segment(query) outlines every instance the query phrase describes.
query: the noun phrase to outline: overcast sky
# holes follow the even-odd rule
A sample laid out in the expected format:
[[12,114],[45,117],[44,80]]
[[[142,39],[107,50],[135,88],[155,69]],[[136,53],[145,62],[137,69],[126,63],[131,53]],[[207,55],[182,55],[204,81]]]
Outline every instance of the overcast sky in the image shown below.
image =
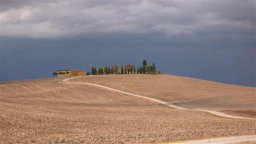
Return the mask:
[[[33,0],[0,0],[0,64],[6,76],[0,79],[5,80],[17,78],[23,79],[29,77],[23,75],[32,71],[36,74],[44,76],[42,72],[48,72],[54,68],[54,66],[65,61],[64,59],[69,59],[69,52],[73,51],[75,57],[67,61],[75,65],[79,68],[83,65],[70,61],[79,61],[81,63],[86,60],[84,63],[86,69],[95,62],[91,52],[97,50],[98,54],[103,52],[107,54],[97,59],[97,64],[113,63],[118,60],[121,62],[133,62],[145,58],[149,58],[158,63],[165,72],[197,77],[207,79],[234,83],[251,85],[255,84],[255,58],[256,52],[255,48],[256,40],[256,0],[250,0],[145,0]],[[42,64],[44,71],[34,72],[37,70],[33,63],[24,62],[23,65],[16,62],[18,58],[29,61],[34,61],[31,56],[32,51],[35,53],[39,51],[38,58],[45,53],[45,58],[50,52],[49,61]],[[20,67],[26,67],[28,70],[26,72],[19,74]],[[209,71],[212,68],[218,67],[218,73]],[[77,60],[77,57],[82,57],[80,52],[88,52],[83,54],[87,59],[81,58]],[[134,56],[131,61],[124,51]],[[226,74],[236,71],[238,71],[230,77]],[[11,74],[6,71],[18,71],[14,74]],[[60,58],[59,51],[64,52]],[[201,64],[198,56],[202,59]],[[230,67],[230,71],[225,68]],[[24,51],[20,54],[18,51]],[[140,51],[140,55],[136,54]],[[111,55],[111,59],[107,58]],[[51,65],[52,69],[48,69]]]

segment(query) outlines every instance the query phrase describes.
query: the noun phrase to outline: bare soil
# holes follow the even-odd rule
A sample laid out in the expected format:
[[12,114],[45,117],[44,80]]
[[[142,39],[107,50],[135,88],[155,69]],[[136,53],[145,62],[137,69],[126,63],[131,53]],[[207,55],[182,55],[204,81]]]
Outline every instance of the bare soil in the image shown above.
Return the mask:
[[[238,120],[221,118],[210,115],[206,113],[190,111],[174,110],[145,100],[107,91],[93,87],[82,85],[67,85],[59,82],[61,78],[55,78],[51,79],[41,79],[25,81],[19,81],[4,83],[0,84],[0,144],[16,143],[25,144],[29,143],[48,144],[67,144],[94,143],[98,144],[107,143],[162,143],[180,140],[200,139],[214,137],[245,135],[256,134],[256,121],[252,120]],[[237,95],[248,97],[247,101],[243,100],[241,104],[243,108],[246,104],[250,104],[247,109],[253,109],[252,104],[255,104],[254,98],[249,95],[255,88],[234,86],[216,83],[179,77],[163,75],[139,75],[135,76],[125,75],[123,76],[89,76],[78,79],[75,81],[87,81],[100,83],[133,92],[159,98],[170,101],[177,101],[196,100],[205,97],[215,97],[210,95],[222,92],[222,96],[232,91],[232,87]],[[238,103],[240,98],[238,98],[232,101]],[[170,80],[176,80],[176,84]],[[213,84],[214,88],[208,88]],[[196,97],[200,92],[204,93]],[[192,95],[186,95],[190,92]],[[143,79],[145,81],[143,86]]]
[[256,142],[245,142],[243,143],[235,143],[238,144],[256,144]]
[[237,115],[247,117],[251,117],[256,118],[256,111],[254,110],[226,110],[222,112],[227,113],[233,115]]
[[175,104],[190,108],[203,108],[219,110],[228,110],[226,109],[235,110],[247,110],[248,106],[251,109],[256,110],[256,87],[250,87],[234,85],[227,84],[184,77],[169,75],[128,75],[124,76],[120,75],[104,75],[102,76],[93,76],[85,77],[79,80],[80,81],[94,82],[100,84],[127,91],[159,99],[164,101],[168,101]]

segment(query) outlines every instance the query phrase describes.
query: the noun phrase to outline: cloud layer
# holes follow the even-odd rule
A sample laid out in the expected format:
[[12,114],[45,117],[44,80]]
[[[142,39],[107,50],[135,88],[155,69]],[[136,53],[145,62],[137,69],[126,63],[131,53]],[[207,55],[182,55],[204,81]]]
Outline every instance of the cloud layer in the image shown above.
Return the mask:
[[251,37],[256,28],[256,2],[253,0],[227,0],[223,1],[209,0],[151,0],[127,0],[123,1],[119,0],[57,0],[0,0],[0,36],[5,37],[17,37],[40,38],[58,38],[63,37],[100,35],[115,34],[152,34],[163,35],[167,37],[184,37],[206,35],[204,36],[217,37],[223,36],[230,37],[238,37],[242,35],[244,37]]

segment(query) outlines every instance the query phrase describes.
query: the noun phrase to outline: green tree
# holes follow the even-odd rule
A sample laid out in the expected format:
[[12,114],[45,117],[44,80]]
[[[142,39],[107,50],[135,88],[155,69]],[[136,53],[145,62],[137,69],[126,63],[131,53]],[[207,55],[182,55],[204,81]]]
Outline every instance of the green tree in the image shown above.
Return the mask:
[[111,74],[111,68],[107,66],[105,68],[105,74]]
[[147,60],[144,59],[143,62],[143,66],[146,66],[147,64]]
[[125,67],[121,66],[121,74],[124,74],[124,68]]
[[96,67],[92,67],[91,69],[91,73],[92,75],[96,75],[97,73],[97,68]]
[[107,74],[107,67],[105,65],[103,68],[103,74]]
[[98,70],[98,74],[104,74],[104,67],[99,67]]
[[155,64],[153,62],[152,67],[152,73],[156,73],[155,74],[157,73],[157,69]]
[[144,67],[144,73],[151,73],[151,65],[147,65],[145,66]]
[[139,67],[138,66],[137,71],[139,74],[143,74],[144,72],[144,67]]

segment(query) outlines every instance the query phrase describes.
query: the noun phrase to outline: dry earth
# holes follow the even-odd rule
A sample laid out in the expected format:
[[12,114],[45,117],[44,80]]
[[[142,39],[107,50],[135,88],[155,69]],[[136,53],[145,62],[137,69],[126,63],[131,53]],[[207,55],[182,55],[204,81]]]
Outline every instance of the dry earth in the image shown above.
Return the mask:
[[256,144],[256,142],[244,142],[242,143],[234,143],[237,144]]
[[77,81],[83,81],[92,82],[105,85],[111,87],[147,96],[160,99],[164,101],[168,101],[185,107],[198,108],[198,107],[203,108],[221,110],[225,109],[234,110],[252,110],[256,110],[256,87],[249,87],[232,85],[203,80],[189,78],[177,76],[169,75],[129,75],[125,76],[115,75],[109,76],[85,77]]
[[[246,135],[256,134],[256,120],[238,120],[216,117],[202,112],[186,111],[171,109],[158,104],[141,99],[85,85],[68,85],[60,82],[61,78],[54,78],[50,79],[43,79],[24,81],[19,81],[4,83],[0,84],[0,144],[17,143],[26,143],[53,144],[64,143],[69,144],[88,143],[159,143],[170,142],[178,140],[185,140],[227,136]],[[126,75],[112,76],[89,76],[80,78],[73,81],[89,82],[93,82],[136,93],[172,102],[189,107],[205,107],[224,111],[229,110],[248,110],[252,111],[256,109],[256,103],[255,88],[236,86],[175,76],[163,75]]]
[[223,112],[228,114],[241,116],[245,117],[249,117],[256,118],[256,111],[254,110],[227,110],[223,111]]

